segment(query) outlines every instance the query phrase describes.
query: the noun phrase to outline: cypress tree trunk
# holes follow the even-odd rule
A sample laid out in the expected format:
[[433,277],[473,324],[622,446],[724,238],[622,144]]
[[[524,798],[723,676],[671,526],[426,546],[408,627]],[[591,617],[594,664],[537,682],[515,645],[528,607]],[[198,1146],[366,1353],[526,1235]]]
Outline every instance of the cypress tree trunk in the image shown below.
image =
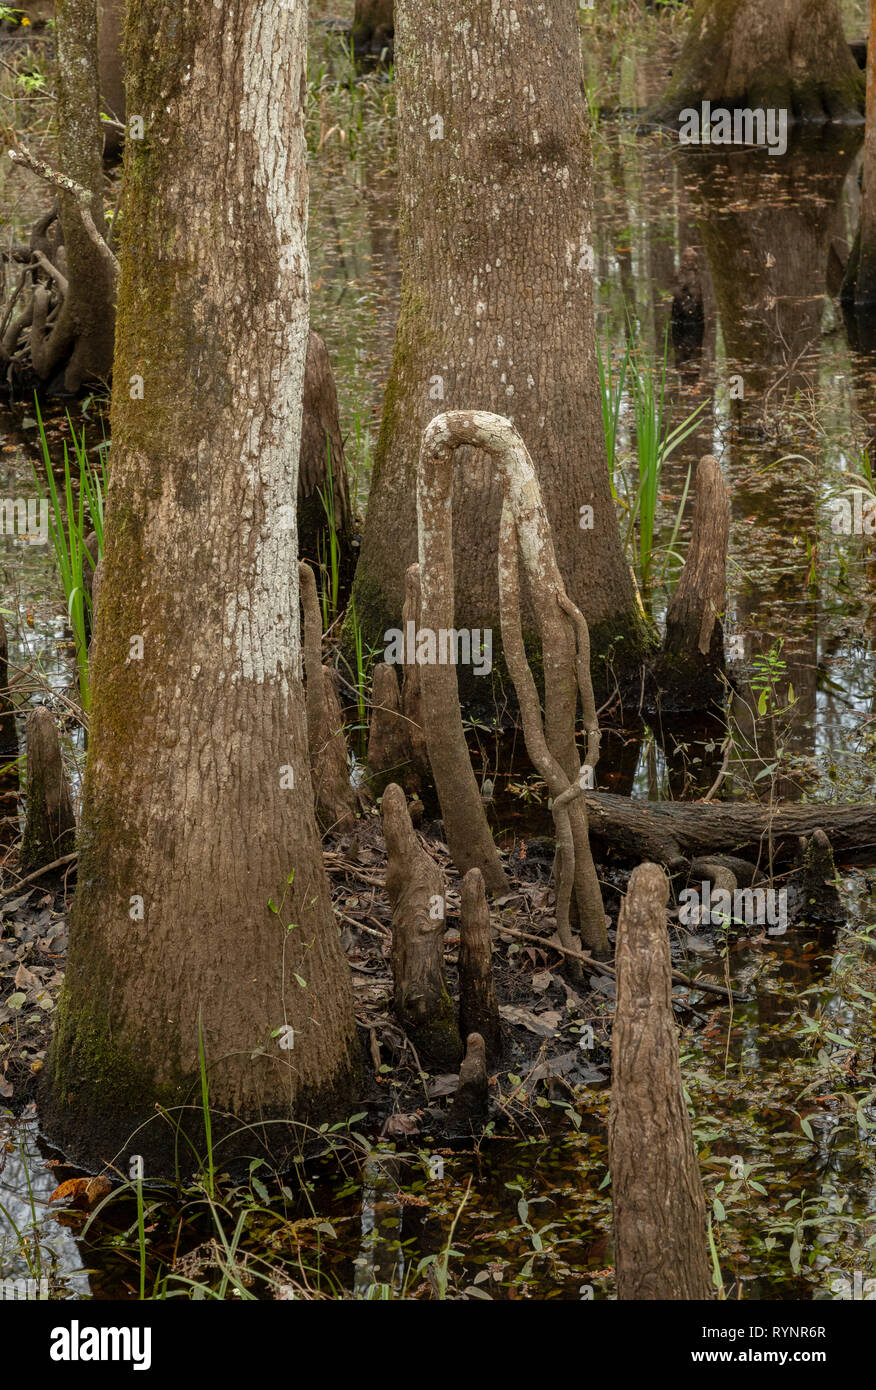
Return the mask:
[[360,55],[370,54],[378,57],[384,49],[392,47],[394,31],[394,0],[356,0],[352,30],[352,38],[355,54]]
[[[124,24],[125,0],[98,0],[98,44],[101,108],[104,113],[115,120],[124,123],[126,116],[124,69],[122,58],[122,32]],[[104,155],[115,157],[123,147],[124,133],[111,124],[103,124]]]
[[[451,0],[440,7],[397,0],[396,35],[402,300],[355,590],[356,609],[368,641],[381,642],[385,629],[400,623],[406,568],[417,556],[414,476],[422,429],[444,410],[477,409],[510,417],[529,448],[538,474],[565,585],[590,624],[595,672],[613,644],[615,672],[636,666],[648,639],[621,544],[608,478],[598,387],[592,296],[590,148],[575,0],[545,5],[523,0],[512,10],[488,0]],[[498,638],[497,553],[501,490],[488,460],[466,448],[457,468],[453,507],[457,628],[492,628]],[[460,669],[460,694],[467,701],[478,686]],[[526,638],[536,637],[531,610],[523,615]]]
[[837,0],[698,0],[690,17],[687,40],[667,91],[653,117],[675,122],[680,110],[708,101],[725,107],[786,109],[790,118],[813,121],[859,119],[863,104],[863,78],[845,39]]
[[[106,380],[110,374],[113,360],[115,283],[111,265],[86,230],[74,195],[63,191],[58,194],[66,257],[65,272],[69,287],[55,325],[46,332],[35,306],[31,343],[32,362],[40,377],[48,381],[65,360],[64,389],[76,393],[87,381]],[[57,0],[56,25],[58,51],[57,114],[60,171],[91,193],[90,211],[96,229],[102,235],[104,227],[102,153],[103,138],[99,116],[99,93],[96,0]]]
[[[142,1154],[147,1176],[172,1170],[175,1135],[155,1106],[168,1108],[203,1155],[198,1030],[203,1034],[218,1162],[261,1151],[282,1162],[296,1140],[285,1121],[312,1121],[346,1107],[356,1053],[350,984],[328,898],[314,816],[302,691],[295,508],[303,378],[308,329],[307,194],[303,124],[306,43],[305,10],[265,0],[192,1],[180,10],[157,0],[131,0],[126,31],[130,108],[145,118],[146,139],[126,143],[124,230],[112,424],[113,454],[106,548],[95,644],[94,696],[83,804],[79,878],[58,1027],[46,1066],[43,1123],[52,1140],[87,1167]],[[187,1144],[178,1141],[178,1157],[192,1163]]]
[[318,566],[322,553],[330,564],[331,549],[329,513],[331,513],[338,550],[339,584],[345,588],[351,581],[354,561],[352,517],[343,441],[339,418],[336,385],[326,345],[320,335],[311,330],[308,338],[303,394],[303,415],[298,484],[298,528],[300,557]]

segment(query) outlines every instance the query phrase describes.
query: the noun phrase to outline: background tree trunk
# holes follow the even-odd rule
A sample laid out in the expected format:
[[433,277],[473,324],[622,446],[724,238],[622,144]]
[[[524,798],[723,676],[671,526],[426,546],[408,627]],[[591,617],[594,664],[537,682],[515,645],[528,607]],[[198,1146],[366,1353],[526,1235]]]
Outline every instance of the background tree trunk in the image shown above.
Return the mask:
[[726,605],[726,565],[730,520],[730,498],[720,465],[712,455],[703,456],[697,467],[690,541],[681,574],[667,606],[664,643],[657,666],[656,677],[660,692],[661,708],[723,709],[727,698],[723,617]]
[[698,0],[690,17],[687,40],[667,91],[655,115],[661,119],[676,121],[680,110],[706,101],[730,107],[787,109],[790,118],[818,121],[858,119],[863,105],[864,80],[844,36],[837,0]]
[[[636,664],[646,640],[628,567],[624,560],[608,478],[598,391],[592,299],[590,148],[575,3],[563,0],[547,9],[532,0],[498,12],[490,0],[452,0],[438,8],[397,0],[396,22],[402,304],[354,593],[367,641],[377,641],[401,619],[405,569],[416,557],[414,478],[421,431],[434,415],[457,408],[491,411],[510,417],[533,454],[567,591],[589,621],[596,671],[613,645],[616,671]],[[453,504],[457,627],[492,628],[498,636],[497,550],[501,492],[488,459],[466,450],[457,472]],[[476,688],[469,671],[460,670],[460,694],[467,701]],[[582,529],[580,508],[594,509],[593,529]],[[535,637],[531,610],[524,613],[524,634]]]
[[[105,114],[124,124],[126,117],[126,108],[122,46],[125,6],[125,0],[98,0],[98,43],[101,107]],[[124,132],[109,124],[103,123],[104,155],[114,157],[122,151],[124,140]]]
[[[321,336],[311,329],[308,340],[303,395],[303,415],[298,484],[298,528],[300,557],[316,565],[320,563],[320,546],[328,563],[329,552],[329,524],[324,499],[333,505],[335,530],[339,551],[339,566],[342,587],[349,586],[353,571],[352,518],[343,441],[339,419],[336,385],[326,345]],[[331,488],[329,488],[329,461],[331,466]]]
[[352,30],[352,40],[356,56],[371,55],[378,57],[386,49],[392,49],[394,33],[394,0],[356,0]]
[[[65,273],[69,287],[56,322],[49,331],[41,364],[34,363],[39,375],[49,381],[69,353],[64,370],[64,388],[76,393],[86,382],[109,379],[113,363],[115,279],[108,259],[102,255],[85,227],[74,195],[61,191],[59,198],[65,250]],[[91,193],[91,216],[99,234],[104,235],[102,147],[103,137],[100,120],[96,0],[56,0],[57,70],[57,117],[60,171]]]
[[[341,1112],[348,1102],[356,1050],[349,978],[330,907],[314,817],[302,692],[295,509],[303,376],[308,331],[307,192],[303,123],[306,41],[305,10],[264,0],[195,1],[180,11],[158,0],[131,0],[126,31],[130,109],[144,116],[148,139],[126,143],[122,275],[112,421],[113,459],[102,586],[95,645],[94,698],[85,785],[78,888],[58,1026],[48,1060],[42,1120],[53,1141],[87,1167],[138,1152],[152,1176],[173,1167],[174,1134],[155,1106],[169,1107],[203,1154],[203,1122],[197,1118],[199,1026],[203,1031],[218,1161],[264,1151],[282,1162],[294,1143],[285,1122]],[[144,378],[143,400],[123,388],[134,373]],[[244,1121],[254,1126],[222,1144]]]
[[871,0],[869,41],[867,47],[866,96],[866,129],[863,160],[861,213],[859,229],[849,261],[841,293],[841,301],[858,309],[872,312],[876,307],[876,0]]

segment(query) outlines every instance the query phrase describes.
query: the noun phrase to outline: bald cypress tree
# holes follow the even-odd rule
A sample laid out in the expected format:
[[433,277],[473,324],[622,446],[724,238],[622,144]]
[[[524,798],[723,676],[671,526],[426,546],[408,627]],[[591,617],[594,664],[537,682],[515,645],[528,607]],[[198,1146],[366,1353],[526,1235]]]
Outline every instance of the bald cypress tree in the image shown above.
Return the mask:
[[339,1112],[347,1103],[356,1050],[349,978],[330,907],[314,816],[301,678],[295,509],[303,376],[308,333],[307,192],[304,133],[305,9],[268,0],[190,1],[180,9],[158,0],[130,0],[126,35],[130,109],[144,119],[145,139],[126,142],[121,284],[112,419],[112,471],[101,594],[94,642],[93,705],[83,802],[80,863],[65,984],[44,1088],[43,1123],[51,1139],[87,1167],[139,1153],[152,1175],[193,1159],[173,1131],[179,1124],[203,1154],[198,1048],[206,1057],[214,1141],[222,1162],[244,1152],[286,1157],[297,1138],[288,1125]]

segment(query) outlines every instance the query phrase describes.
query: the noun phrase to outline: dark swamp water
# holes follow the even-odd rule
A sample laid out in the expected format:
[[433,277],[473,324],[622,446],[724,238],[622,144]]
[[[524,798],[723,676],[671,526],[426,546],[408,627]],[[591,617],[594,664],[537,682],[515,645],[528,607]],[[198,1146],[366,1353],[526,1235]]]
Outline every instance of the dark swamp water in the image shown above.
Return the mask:
[[[771,714],[753,725],[728,764],[722,797],[817,801],[873,800],[876,756],[873,653],[876,555],[866,537],[833,533],[829,501],[867,470],[876,433],[876,356],[833,299],[857,217],[860,131],[844,129],[795,136],[783,158],[747,151],[684,152],[664,137],[637,131],[635,113],[661,78],[663,57],[633,28],[599,31],[586,49],[594,131],[597,322],[603,352],[619,363],[631,337],[658,369],[667,343],[666,411],[672,427],[698,409],[697,427],[666,462],[661,480],[653,608],[659,618],[686,546],[689,507],[674,546],[669,545],[689,468],[706,452],[719,458],[732,496],[727,633],[735,659],[769,682]],[[49,1277],[53,1296],[135,1298],[164,1278],[169,1295],[238,1297],[437,1297],[574,1299],[614,1297],[605,1130],[611,996],[594,990],[581,1014],[597,1037],[590,1083],[536,1090],[514,1066],[498,1078],[502,1104],[492,1130],[476,1145],[446,1145],[428,1129],[429,1096],[420,1096],[421,1123],[379,1137],[372,1106],[325,1141],[325,1155],[288,1179],[282,1193],[257,1169],[246,1183],[176,1196],[145,1185],[142,1242],[134,1186],[113,1197],[92,1222],[50,1214],[47,1199],[71,1175],[40,1142],[36,1114],[0,1110],[0,1278]],[[869,1295],[876,1277],[876,1072],[874,1066],[876,903],[867,854],[839,865],[847,923],[817,936],[794,929],[774,939],[713,936],[693,949],[677,931],[673,953],[734,989],[732,1008],[694,994],[695,1015],[682,1011],[682,1061],[710,1212],[725,1297],[806,1300]],[[339,48],[318,30],[312,59],[311,170],[312,317],[334,360],[351,480],[360,509],[365,503],[399,296],[390,82],[377,73],[351,90]],[[695,798],[709,789],[721,765],[725,728],[690,728],[612,707],[597,785],[632,796]],[[62,693],[71,679],[70,645],[49,550],[2,536],[5,611],[13,663],[42,671],[30,699]],[[547,834],[552,826],[543,789],[517,759],[511,768],[480,734],[498,827],[513,844]],[[32,492],[33,416],[19,406],[0,415],[3,496]],[[704,306],[702,342],[672,338],[672,303],[693,263]],[[505,940],[503,960],[529,980],[557,967]],[[619,468],[635,483],[635,447],[629,402],[624,402],[618,444]],[[543,995],[553,1008],[562,995],[552,980]],[[94,406],[88,434],[101,438]],[[83,754],[71,739],[71,769]]]

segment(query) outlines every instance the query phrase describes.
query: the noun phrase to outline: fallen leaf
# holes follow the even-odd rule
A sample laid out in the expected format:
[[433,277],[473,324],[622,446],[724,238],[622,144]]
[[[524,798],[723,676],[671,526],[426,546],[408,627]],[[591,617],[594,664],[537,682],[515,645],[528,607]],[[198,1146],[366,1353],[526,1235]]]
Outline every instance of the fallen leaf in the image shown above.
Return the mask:
[[399,1114],[388,1117],[383,1126],[381,1132],[382,1137],[410,1135],[418,1133],[420,1129],[420,1116],[413,1112],[406,1114]]
[[458,1089],[459,1079],[458,1074],[442,1074],[432,1079],[429,1083],[427,1088],[429,1097],[434,1098],[451,1095]]
[[57,1187],[49,1199],[50,1203],[61,1199],[78,1210],[89,1211],[113,1189],[109,1180],[102,1177],[68,1179]]
[[27,991],[39,987],[41,983],[37,976],[30,971],[22,964],[20,964],[14,978],[14,984],[17,989]]
[[500,1016],[507,1022],[521,1026],[542,1037],[553,1037],[561,1017],[560,1013],[556,1011],[547,1011],[537,1016],[531,1011],[521,1006],[507,1005],[502,1005],[499,1009]]

